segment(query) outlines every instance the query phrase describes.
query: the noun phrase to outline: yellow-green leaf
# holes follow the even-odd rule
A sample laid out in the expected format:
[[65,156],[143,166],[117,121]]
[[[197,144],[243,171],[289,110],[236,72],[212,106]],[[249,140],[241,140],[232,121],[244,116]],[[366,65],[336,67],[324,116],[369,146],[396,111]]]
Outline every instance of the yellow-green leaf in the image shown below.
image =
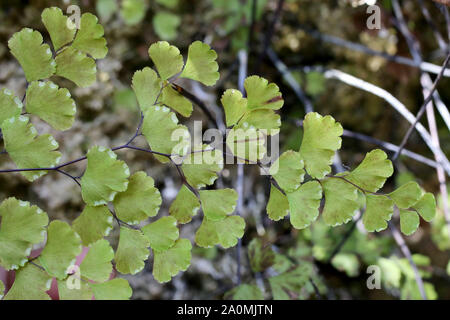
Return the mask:
[[81,17],[80,28],[77,33],[74,41],[72,45],[75,48],[81,51],[90,55],[95,59],[101,59],[105,57],[108,51],[106,44],[106,39],[102,36],[104,36],[104,29],[102,25],[98,23],[98,18],[94,15],[90,13],[84,13]]
[[221,102],[223,106],[225,112],[226,124],[228,127],[236,124],[243,116],[247,109],[247,99],[243,97],[241,92],[237,90],[233,89],[229,89],[224,92],[221,98]]
[[127,280],[120,278],[116,278],[109,281],[102,283],[89,283],[89,287],[90,286],[94,294],[96,300],[129,300],[132,294],[132,290]]
[[74,230],[78,233],[82,240],[83,246],[88,246],[97,241],[108,235],[112,229],[113,218],[107,206],[86,206],[82,212],[79,217],[74,220],[72,225]]
[[135,72],[132,81],[132,87],[135,93],[140,107],[142,111],[146,111],[150,107],[156,104],[156,101],[159,95],[161,90],[162,82],[154,70],[148,67],[146,67],[143,69]]
[[322,181],[322,185],[325,198],[325,204],[322,215],[326,224],[330,226],[337,226],[349,222],[356,213],[358,212],[359,206],[357,199],[357,189],[349,183],[339,178],[329,178]]
[[125,227],[120,227],[120,233],[119,244],[115,255],[116,269],[120,272],[126,274],[135,274],[141,271],[145,267],[144,261],[149,257],[149,241],[140,230],[136,230]]
[[217,55],[215,51],[211,49],[209,45],[200,41],[195,41],[189,46],[188,55],[187,61],[184,69],[180,76],[180,77],[187,78],[198,81],[208,86],[214,85],[220,77],[218,70],[218,65],[216,61]]
[[290,211],[290,221],[294,228],[299,229],[303,229],[309,226],[312,222],[316,220],[319,214],[319,208],[322,195],[322,188],[319,182],[315,181],[309,181],[296,190],[290,193],[287,193]]
[[412,208],[416,210],[425,221],[430,222],[435,217],[436,213],[436,203],[434,195],[431,193],[425,193],[418,202],[415,203],[412,207]]
[[155,65],[159,75],[160,75],[161,79],[166,80],[181,72],[184,64],[183,58],[178,48],[172,45],[165,41],[159,41],[150,45],[148,53],[150,57]]
[[206,248],[212,247],[219,244],[226,249],[235,246],[240,238],[243,236],[245,227],[245,221],[239,216],[228,216],[220,221],[212,221],[205,216],[200,227],[197,231],[195,237],[195,241],[198,246]]
[[212,221],[218,221],[222,220],[233,212],[235,209],[238,198],[237,192],[233,189],[220,189],[218,190],[201,190],[199,191],[202,207],[205,217]]
[[287,197],[279,190],[275,186],[271,185],[269,200],[267,204],[267,208],[266,208],[268,215],[271,220],[277,221],[285,217],[289,212],[289,205]]
[[280,187],[287,192],[291,192],[298,189],[303,180],[305,172],[303,168],[304,166],[303,160],[301,158],[299,153],[291,150],[288,150],[281,155],[271,166],[269,172],[277,182]]
[[179,236],[179,231],[177,227],[177,222],[175,218],[170,216],[166,216],[161,218],[154,222],[143,227],[142,231],[149,241],[150,246],[153,250],[158,252],[167,250],[172,247],[175,243]]
[[162,283],[170,281],[172,277],[176,275],[181,271],[185,271],[189,267],[191,259],[191,253],[192,247],[191,242],[187,239],[178,239],[175,243],[170,249],[163,251],[154,251],[153,274],[154,277],[158,282]]
[[18,97],[14,96],[12,92],[8,89],[4,89],[0,91],[0,130],[3,122],[8,119],[16,117],[20,115],[22,111],[23,105],[21,101]]
[[179,113],[184,117],[188,117],[192,114],[193,108],[192,103],[169,85],[168,85],[163,88],[161,96],[161,103],[169,107]]
[[402,209],[398,209],[400,210],[400,228],[403,234],[407,235],[408,236],[412,234],[416,231],[419,226],[420,222],[419,216],[416,212]]
[[62,50],[55,58],[57,67],[56,68],[56,74],[60,76],[70,80],[80,87],[87,87],[93,84],[96,80],[96,74],[97,70],[96,66],[95,61],[84,53],[72,47],[67,47]]
[[82,262],[80,266],[80,271],[82,276],[88,279],[98,282],[103,282],[109,279],[112,271],[112,264],[111,262],[114,257],[114,252],[107,240],[102,239],[94,243],[93,243],[85,257]]
[[41,15],[42,21],[48,31],[53,44],[54,50],[59,50],[63,46],[71,42],[75,36],[76,30],[76,26],[65,16],[60,8],[56,7],[51,7],[44,10]]
[[388,195],[391,197],[391,198],[399,208],[406,209],[412,207],[420,199],[422,195],[422,191],[419,185],[415,182],[411,181],[401,186],[397,189]]
[[281,94],[278,87],[275,83],[268,83],[268,80],[258,76],[251,76],[245,79],[244,86],[247,93],[247,97],[248,103],[247,108],[251,110],[256,109],[270,109],[277,110],[282,107],[284,102]]
[[200,202],[194,193],[185,186],[187,185],[183,185],[179,191],[175,199],[172,203],[169,209],[170,215],[177,219],[178,223],[185,224],[191,221],[193,216],[195,216],[200,208]]
[[366,194],[366,208],[365,212],[362,217],[363,223],[367,231],[371,232],[376,231],[378,232],[386,229],[388,225],[387,223],[392,217],[393,212],[394,208],[394,202],[386,196],[382,195],[378,195]]
[[39,268],[31,264],[27,264],[24,268],[22,268],[16,272],[15,276],[15,280],[11,288],[8,292],[4,298],[4,300],[50,300],[50,298],[46,292],[46,291],[50,289],[51,282],[52,280],[50,276]]

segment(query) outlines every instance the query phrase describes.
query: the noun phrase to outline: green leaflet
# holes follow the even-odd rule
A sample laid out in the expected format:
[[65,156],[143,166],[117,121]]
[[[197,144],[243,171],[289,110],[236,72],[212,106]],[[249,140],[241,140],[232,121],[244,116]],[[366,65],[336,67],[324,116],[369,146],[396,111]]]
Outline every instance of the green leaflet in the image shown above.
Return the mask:
[[290,221],[294,228],[299,229],[303,229],[309,226],[312,222],[316,220],[319,214],[319,208],[322,195],[322,188],[319,182],[315,181],[309,181],[300,186],[297,190],[287,194],[287,198],[289,203],[290,213]]
[[334,256],[331,262],[332,265],[338,270],[344,272],[350,277],[354,277],[358,276],[360,264],[359,263],[358,258],[355,254],[351,253],[346,253],[340,252]]
[[375,192],[379,190],[384,184],[387,178],[393,174],[393,166],[391,161],[387,159],[387,156],[385,152],[379,149],[375,149],[368,153],[360,165],[346,176],[346,179],[352,182],[357,185],[363,189],[371,192]]
[[125,191],[128,186],[128,178],[130,174],[129,168],[124,161],[117,160],[117,155],[109,149],[102,147],[92,147],[87,154],[87,168],[81,180],[82,192],[82,198],[88,205],[95,206],[104,205],[109,201],[113,201],[117,193]]
[[122,18],[128,26],[132,26],[137,24],[141,22],[145,16],[147,9],[147,4],[146,0],[123,0],[120,13]]
[[108,280],[111,274],[112,270],[112,264],[111,262],[114,257],[114,252],[107,240],[102,239],[94,243],[93,243],[85,257],[80,266],[80,271],[82,276],[90,280],[98,282],[103,282]]
[[118,4],[116,0],[98,0],[96,3],[96,11],[103,22],[106,22],[110,20],[110,19],[118,9]]
[[251,76],[245,79],[244,85],[247,95],[248,104],[247,108],[250,110],[257,109],[270,109],[277,110],[282,107],[284,102],[278,87],[276,84],[272,83],[269,84],[267,80],[261,77],[257,76]]
[[91,288],[93,293],[96,300],[129,300],[132,294],[132,290],[127,280],[120,278],[116,278],[109,281],[102,283],[89,283],[90,288]]
[[169,85],[168,85],[163,88],[161,96],[161,103],[169,107],[179,113],[184,117],[188,117],[192,114],[193,108],[192,103]]
[[268,215],[271,220],[277,221],[285,217],[289,212],[289,205],[287,197],[277,188],[273,185],[271,185],[269,200],[267,204],[266,210]]
[[391,198],[399,208],[406,209],[412,206],[420,199],[422,195],[422,191],[419,185],[415,182],[411,181],[401,186],[397,189],[388,195],[391,197]]
[[177,30],[181,23],[181,18],[177,15],[169,12],[163,11],[158,11],[153,18],[153,26],[154,30],[158,37],[164,40],[174,40],[177,36]]
[[280,187],[287,192],[291,192],[299,188],[303,180],[305,172],[303,169],[304,165],[299,153],[291,150],[285,152],[274,162],[269,170],[269,172],[277,182]]
[[191,221],[193,216],[197,214],[200,208],[200,203],[196,195],[183,184],[177,195],[175,199],[172,203],[169,209],[170,215],[177,219],[178,223],[185,224]]
[[159,190],[154,185],[154,180],[144,172],[141,171],[134,174],[130,177],[127,190],[116,195],[116,196],[113,202],[116,213],[119,219],[130,224],[137,224],[146,219],[157,215],[162,201]]
[[166,7],[169,8],[173,9],[177,7],[179,3],[179,1],[177,0],[156,0],[157,3]]
[[50,289],[52,279],[49,275],[37,267],[31,264],[27,264],[26,266],[18,270],[15,275],[15,280],[11,288],[8,292],[4,298],[4,300],[50,300],[50,298],[47,294],[46,291]]
[[74,116],[76,112],[76,106],[74,101],[71,97],[70,92],[65,88],[59,89],[57,85],[50,81],[46,82],[34,81],[28,86],[26,94],[26,108],[27,112],[38,116],[43,120],[50,124],[54,128],[58,130],[66,130],[71,128],[74,121]]
[[13,270],[25,265],[28,260],[27,257],[31,254],[32,245],[44,241],[45,233],[45,228],[48,223],[48,215],[36,206],[30,206],[29,202],[25,202],[12,198],[8,198],[1,203],[0,208],[0,215],[1,219],[0,228],[0,265],[7,270]]
[[419,216],[416,212],[402,209],[398,209],[400,210],[400,228],[402,232],[403,233],[408,236],[412,234],[416,231],[419,226],[420,222]]
[[[75,274],[71,276],[69,276],[68,280],[57,280],[59,299],[62,300],[92,300],[93,293],[88,283],[75,278]],[[72,283],[70,283],[72,279],[73,276],[73,281],[79,281],[80,286],[79,288]]]
[[266,130],[266,135],[273,135],[278,133],[280,128],[281,124],[280,116],[272,110],[264,109],[260,109],[258,110],[254,110],[249,112],[244,115],[235,127],[237,129],[244,129],[242,130],[255,129]]
[[255,272],[262,272],[273,265],[275,262],[275,253],[272,249],[270,243],[264,244],[259,238],[254,238],[250,243],[248,247],[248,253],[250,261],[251,269]]
[[74,220],[72,225],[74,230],[78,233],[82,240],[82,244],[85,246],[88,246],[97,241],[108,235],[112,229],[113,218],[107,206],[99,206],[95,207],[91,206],[86,206],[80,216]]
[[341,136],[343,132],[343,127],[330,116],[323,117],[317,113],[311,112],[306,115],[303,123],[304,131],[302,143],[300,149],[300,154],[305,163],[306,172],[314,178],[321,179],[327,174],[331,172],[331,166],[336,149],[337,150],[341,148]]
[[[57,151],[58,144],[54,138],[48,134],[37,136],[37,132],[34,126],[29,122],[29,118],[24,116],[11,118],[4,122],[2,128],[3,136],[5,144],[5,149],[18,168],[24,169],[29,168],[48,168],[56,166],[59,162],[61,158],[61,154]],[[30,171],[26,172],[21,173],[31,182],[46,174],[46,171]]]
[[248,161],[250,163],[254,163],[263,158],[266,152],[267,151],[265,147],[266,137],[264,133],[256,128],[247,129],[239,128],[232,128],[228,133],[226,140],[226,144],[233,154],[237,158],[239,163],[244,163]]
[[47,242],[45,247],[38,258],[40,262],[47,272],[50,275],[59,279],[64,279],[68,273],[68,269],[72,267],[75,263],[75,258],[82,252],[81,240],[77,233],[66,223],[58,220],[54,220],[49,224]]
[[219,244],[226,249],[235,246],[240,238],[243,236],[245,227],[245,221],[239,216],[228,216],[220,221],[212,221],[205,217],[204,218],[200,227],[197,231],[195,237],[195,241],[198,246],[205,248],[212,247]]
[[322,181],[322,185],[325,198],[325,204],[322,215],[326,224],[330,226],[337,226],[349,222],[359,209],[359,204],[357,201],[357,189],[349,183],[339,178],[329,178]]
[[434,219],[434,218],[436,214],[436,203],[434,195],[431,193],[425,193],[420,200],[413,205],[412,208],[416,210],[425,221],[429,222]]
[[166,216],[168,217],[163,217],[154,222],[143,227],[142,231],[149,241],[151,249],[158,252],[167,250],[172,247],[175,243],[179,236],[179,231],[177,227],[177,222],[175,218],[170,216]]
[[170,281],[172,277],[176,275],[181,271],[185,271],[189,267],[191,259],[191,253],[192,247],[191,242],[187,239],[178,239],[175,243],[170,249],[163,251],[154,251],[153,274],[154,278],[159,282],[162,283]]
[[[212,150],[212,147],[205,145],[202,148],[198,147],[191,150],[191,154],[186,157],[181,167],[188,183],[198,189],[202,188],[208,185],[212,185],[217,178],[217,173],[223,169],[223,164],[224,162],[222,152],[219,150]],[[208,150],[204,151],[200,152],[200,150]]]
[[263,294],[259,287],[255,285],[243,284],[241,285],[236,287],[226,293],[226,299],[230,298],[233,300],[264,300]]
[[53,44],[53,47],[55,51],[59,50],[61,47],[71,42],[75,36],[76,30],[76,26],[65,16],[60,8],[54,7],[44,9],[41,16],[42,21],[48,31]]
[[[183,125],[178,124],[178,120],[175,114],[166,107],[152,106],[147,109],[144,116],[142,131],[152,150],[163,153],[172,155],[176,154],[183,155],[187,153],[190,143],[190,135],[188,129]],[[166,157],[156,156],[157,159],[162,162],[166,162],[170,161]]]
[[141,271],[144,267],[144,261],[149,257],[149,241],[140,230],[136,230],[125,227],[120,227],[120,233],[119,244],[115,256],[116,268],[120,273],[129,274],[135,274]]
[[269,277],[269,282],[274,300],[288,300],[292,298],[292,296],[298,296],[301,290],[305,285],[308,281],[312,273],[312,267],[308,264],[304,264],[306,265],[299,266],[292,270],[273,277]]
[[198,41],[194,41],[189,47],[188,52],[188,56],[185,67],[180,77],[187,78],[201,82],[205,85],[210,86],[214,85],[220,77],[218,70],[218,65],[216,61],[217,55],[215,51],[211,49],[209,45]]
[[29,28],[25,28],[14,34],[8,42],[8,45],[13,56],[18,60],[24,71],[27,81],[30,82],[37,80],[49,78],[51,76],[55,73],[55,65],[50,48],[47,44],[43,44],[43,39],[40,33]]
[[4,295],[5,291],[5,286],[3,282],[3,281],[0,280],[0,299],[2,299]]
[[393,212],[394,208],[394,202],[386,196],[382,195],[378,195],[366,194],[366,209],[363,215],[362,220],[365,227],[367,231],[371,232],[376,231],[378,232],[386,229],[388,225],[387,223],[392,217]]
[[152,44],[149,48],[149,56],[152,60],[162,80],[167,80],[182,71],[184,63],[183,58],[178,48],[172,45],[165,41],[160,41]]
[[221,102],[223,106],[225,113],[226,123],[227,127],[234,125],[238,122],[247,110],[247,99],[243,98],[242,94],[239,90],[233,89],[227,89],[223,94],[221,98]]
[[383,284],[390,288],[399,288],[401,279],[402,273],[400,268],[396,262],[390,259],[383,258],[379,258],[377,263],[380,267],[383,275]]
[[87,87],[93,84],[96,80],[96,74],[97,70],[95,61],[84,53],[72,47],[67,47],[62,50],[55,58],[57,66],[56,69],[56,74],[69,80],[70,80],[80,87]]
[[132,81],[132,87],[135,93],[140,107],[142,111],[146,111],[150,107],[156,104],[156,101],[159,95],[161,90],[162,82],[158,77],[155,71],[149,67],[145,67],[144,69],[135,72]]
[[222,220],[229,215],[232,214],[235,209],[238,198],[237,192],[233,189],[226,188],[228,189],[210,190],[199,190],[200,199],[205,217],[212,221],[218,221]]
[[0,130],[3,122],[8,119],[20,116],[22,111],[23,105],[20,99],[13,95],[11,91],[7,89],[0,90]]
[[80,27],[73,42],[72,47],[90,55],[95,59],[101,59],[105,57],[108,51],[106,44],[106,39],[102,36],[104,36],[104,29],[102,25],[98,24],[98,18],[94,15],[90,13],[86,13],[81,16]]

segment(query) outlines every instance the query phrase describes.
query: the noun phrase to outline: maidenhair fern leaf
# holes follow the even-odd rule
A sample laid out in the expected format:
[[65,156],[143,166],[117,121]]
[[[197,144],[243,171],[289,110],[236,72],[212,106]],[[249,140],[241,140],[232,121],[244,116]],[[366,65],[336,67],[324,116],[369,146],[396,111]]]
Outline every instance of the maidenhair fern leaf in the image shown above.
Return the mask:
[[90,286],[94,294],[96,300],[129,300],[132,294],[132,290],[127,280],[120,278],[116,278],[103,283],[89,283],[89,287]]
[[1,219],[0,230],[0,265],[7,270],[12,270],[17,269],[28,261],[27,257],[31,254],[32,245],[44,241],[45,233],[45,228],[48,223],[48,215],[36,206],[32,206],[27,202],[20,201],[14,198],[8,198],[1,203],[0,208],[0,215]]
[[82,252],[81,240],[78,234],[66,223],[58,220],[54,220],[49,224],[47,242],[39,257],[40,262],[49,275],[53,276],[59,279],[63,279],[67,276],[68,271],[75,263],[76,257]]
[[408,236],[412,234],[416,231],[419,226],[420,222],[419,215],[414,211],[407,210],[403,209],[400,209],[400,228],[403,234],[404,234]]
[[376,231],[378,232],[386,229],[388,225],[387,223],[392,217],[393,212],[394,208],[394,202],[389,198],[383,195],[378,195],[366,194],[366,210],[362,217],[363,223],[367,231],[371,232]]
[[387,159],[387,156],[385,152],[379,149],[375,149],[368,153],[360,165],[346,176],[346,179],[352,182],[357,185],[363,189],[371,192],[375,192],[382,188],[387,178],[391,176],[393,172],[393,166],[391,161]]
[[94,15],[90,13],[86,13],[82,15],[80,23],[80,27],[73,42],[72,47],[90,55],[95,59],[101,59],[105,57],[108,51],[106,44],[106,39],[102,36],[104,36],[104,29],[102,25],[98,23],[98,18]]
[[319,182],[315,181],[309,181],[296,190],[290,193],[287,193],[290,211],[290,221],[294,228],[299,229],[303,229],[309,226],[312,222],[316,220],[319,214],[319,208],[322,195],[322,188]]
[[323,117],[317,113],[313,112],[307,114],[303,123],[304,129],[303,139],[300,150],[300,154],[305,163],[305,167],[308,174],[314,178],[321,179],[327,174],[331,172],[331,166],[335,152],[341,147],[341,139],[340,137],[343,133],[343,127],[330,116]]
[[297,296],[309,280],[312,273],[312,269],[309,264],[305,264],[294,269],[273,277],[269,277],[269,283],[272,290],[273,300],[287,300],[291,299],[290,294]]
[[179,113],[184,117],[188,117],[192,114],[193,108],[192,103],[169,85],[168,85],[163,88],[161,96],[161,103],[169,107]]
[[[3,123],[2,131],[6,150],[18,168],[24,169],[31,168],[48,168],[56,166],[59,162],[61,158],[60,152],[56,151],[58,144],[54,138],[48,134],[37,136],[37,132],[34,126],[29,122],[29,118],[24,116],[11,118]],[[34,181],[46,173],[46,171],[26,171],[21,173],[30,181]]]
[[115,198],[113,202],[116,214],[117,214],[118,218],[130,224],[137,224],[146,218],[156,216],[162,201],[159,190],[154,185],[154,180],[144,172],[141,171],[134,174],[130,177],[127,190],[118,194]]
[[82,192],[82,198],[88,205],[95,206],[104,205],[109,201],[113,201],[117,193],[125,191],[128,186],[128,178],[130,174],[129,168],[124,161],[117,160],[117,155],[109,149],[102,147],[92,147],[87,154],[87,168],[81,180]]
[[65,88],[59,89],[57,85],[50,81],[46,82],[35,81],[31,83],[26,92],[26,110],[30,113],[38,116],[43,120],[50,124],[54,128],[58,130],[66,130],[71,128],[74,121],[74,116],[76,112],[76,106],[74,101],[71,97],[70,92]]
[[43,24],[44,24],[49,34],[52,41],[54,50],[59,50],[63,46],[73,41],[76,31],[76,27],[67,16],[65,16],[60,8],[54,7],[50,7],[52,8],[47,8],[43,11],[41,16]]
[[233,300],[264,300],[264,298],[263,294],[261,290],[257,285],[243,284],[234,288],[228,292],[227,292],[225,297],[226,299],[230,298]]
[[135,274],[141,271],[145,267],[144,261],[149,257],[149,241],[140,230],[136,230],[125,227],[120,227],[120,233],[119,244],[115,255],[116,269],[120,272],[126,274]]
[[52,279],[48,274],[39,268],[31,264],[27,264],[27,265],[16,272],[15,276],[15,280],[11,288],[8,292],[4,298],[4,300],[50,300],[50,296],[45,292],[50,289]]
[[62,50],[55,58],[57,66],[56,69],[56,74],[60,76],[70,80],[80,87],[87,87],[93,84],[96,80],[96,74],[97,70],[96,66],[95,61],[84,53],[72,47],[67,47]]
[[150,246],[153,250],[158,252],[167,250],[172,247],[175,243],[179,236],[179,231],[177,227],[177,220],[173,217],[169,216],[167,217],[163,217],[154,222],[143,227],[142,231],[149,240]]
[[203,145],[203,150],[199,147],[192,150],[190,155],[183,161],[182,169],[189,184],[198,189],[213,184],[217,178],[217,173],[223,169],[223,156],[221,150],[212,150],[211,146]]
[[[228,133],[226,140],[226,144],[238,161],[238,163],[243,163],[247,162],[251,163],[255,163],[263,158],[267,151],[265,145],[266,141],[266,137],[263,132],[258,130],[255,128],[250,129],[236,128],[238,129],[232,128]],[[244,123],[244,127],[246,125],[248,128],[248,123]]]
[[172,277],[176,275],[181,271],[185,271],[189,267],[191,259],[191,253],[192,247],[191,242],[187,239],[178,239],[175,243],[170,249],[163,251],[157,252],[159,251],[154,251],[153,274],[154,278],[159,282],[162,283],[170,281]]
[[235,127],[236,129],[240,128],[245,130],[252,129],[263,129],[267,130],[267,135],[272,135],[277,134],[279,129],[281,125],[280,115],[276,114],[273,110],[263,109],[257,109],[259,110],[254,110],[246,113],[241,119]]
[[155,32],[160,39],[167,40],[174,40],[177,36],[177,30],[180,25],[181,21],[180,17],[178,15],[165,11],[158,11],[153,18],[153,27]]
[[93,243],[85,257],[82,262],[80,266],[80,271],[82,276],[90,280],[98,282],[103,282],[109,279],[112,271],[112,264],[111,262],[114,257],[114,252],[107,240],[102,239],[94,243]]
[[79,279],[75,279],[72,281],[76,281],[79,283],[79,287],[72,283],[70,277],[76,277],[75,275],[71,275],[67,280],[59,280],[57,281],[59,300],[92,300],[93,293],[88,283]]
[[[166,107],[154,106],[148,108],[146,112],[145,112],[142,132],[149,144],[152,150],[167,154],[177,154],[184,155],[188,150],[190,143],[190,135],[188,130],[185,126],[178,124],[178,120],[175,114]],[[170,161],[166,158],[160,156],[156,158],[162,162]]]
[[195,237],[195,241],[198,246],[206,248],[212,247],[219,244],[226,249],[235,246],[240,238],[243,236],[245,227],[245,221],[239,216],[228,216],[220,221],[212,221],[205,217],[204,218],[200,227],[197,231]]
[[300,184],[303,182],[304,174],[305,174],[303,161],[301,158],[299,153],[291,150],[288,150],[281,155],[272,165],[269,172],[272,176],[277,182],[280,187],[287,192],[291,192],[299,188]]
[[323,190],[325,197],[325,204],[322,215],[326,224],[330,226],[337,226],[346,223],[352,219],[352,218],[357,212],[359,208],[359,204],[357,201],[357,189],[349,183],[339,178],[329,178],[322,181]]
[[180,77],[187,78],[198,81],[208,86],[214,85],[220,77],[218,70],[218,65],[216,61],[217,55],[215,51],[211,49],[209,45],[200,41],[195,41],[189,46],[188,55],[187,61],[184,69],[180,76]]
[[161,90],[162,82],[154,70],[148,67],[146,67],[143,69],[135,72],[132,81],[132,87],[135,93],[140,107],[142,111],[146,111],[150,107],[156,104],[156,101],[159,95]]
[[17,117],[21,114],[23,106],[22,102],[18,97],[14,96],[12,92],[8,89],[4,89],[0,91],[0,128],[2,127],[2,123],[6,120],[12,118]]
[[17,59],[25,72],[25,76],[28,82],[48,78],[54,74],[56,65],[51,52],[50,48],[47,44],[43,44],[43,40],[42,35],[38,32],[28,28],[25,28],[14,34],[8,42],[9,47],[13,56]]
[[270,109],[277,110],[282,107],[284,102],[281,94],[278,87],[274,82],[269,84],[267,80],[261,77],[257,76],[251,76],[245,79],[244,86],[247,93],[248,104],[247,108],[251,110],[256,109]]
[[420,199],[420,200],[413,205],[412,208],[416,210],[425,221],[429,222],[434,219],[434,218],[436,214],[436,203],[434,195],[431,193],[425,193]]
[[222,220],[229,215],[232,214],[235,209],[238,197],[237,192],[233,189],[226,188],[228,189],[208,190],[201,190],[199,191],[202,207],[205,217],[212,221],[218,221]]
[[239,90],[233,89],[229,89],[224,92],[221,98],[221,102],[223,106],[225,112],[226,124],[228,127],[236,124],[243,116],[247,109],[247,99],[243,98],[242,94]]
[[83,246],[88,246],[97,241],[108,235],[112,229],[113,218],[107,206],[86,206],[80,216],[73,221],[73,229],[78,233],[82,240]]
[[419,185],[415,182],[411,181],[401,186],[397,189],[391,193],[389,195],[398,207],[403,209],[407,209],[413,206],[420,199],[422,195],[422,191]]
[[185,224],[191,221],[193,216],[197,214],[200,208],[200,203],[198,199],[195,194],[184,185],[183,185],[179,191],[175,199],[172,203],[169,209],[170,215],[177,219],[178,223]]
[[266,244],[262,242],[259,238],[254,238],[248,246],[248,254],[251,268],[253,272],[263,272],[270,267],[275,263],[275,253],[272,249],[270,243]]
[[184,64],[183,58],[178,48],[172,45],[165,41],[159,41],[151,45],[148,52],[162,80],[166,80],[181,72]]
[[277,221],[285,217],[289,212],[289,205],[287,197],[277,188],[275,186],[271,185],[270,195],[266,210],[268,215],[271,220]]
[[4,295],[5,291],[5,286],[2,280],[0,280],[0,299],[2,299]]
[[127,25],[131,26],[135,25],[139,23],[144,19],[147,9],[147,0],[123,0],[120,13],[122,18]]

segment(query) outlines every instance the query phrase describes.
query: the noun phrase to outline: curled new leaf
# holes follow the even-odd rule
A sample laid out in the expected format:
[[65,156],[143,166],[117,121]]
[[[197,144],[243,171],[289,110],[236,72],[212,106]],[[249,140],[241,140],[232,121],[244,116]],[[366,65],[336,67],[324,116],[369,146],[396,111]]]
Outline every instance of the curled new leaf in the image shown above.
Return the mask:
[[17,269],[28,261],[27,257],[29,256],[33,245],[44,241],[45,233],[45,228],[48,223],[48,215],[36,206],[32,206],[27,202],[20,201],[14,198],[8,198],[1,203],[0,208],[0,215],[1,219],[0,228],[0,265],[7,270],[12,270]]
[[222,220],[233,212],[235,209],[238,196],[234,189],[220,189],[218,190],[202,190],[199,192],[200,196],[200,199],[205,217],[212,221],[218,221]]
[[114,207],[118,218],[130,224],[137,224],[141,221],[149,217],[153,217],[157,214],[162,201],[159,191],[154,185],[154,180],[141,171],[134,174],[130,177],[127,190],[118,194],[113,201]]
[[87,168],[81,180],[82,192],[83,199],[88,205],[95,206],[104,205],[109,201],[113,201],[117,193],[125,191],[128,186],[128,178],[130,174],[129,168],[124,161],[117,160],[117,155],[109,149],[102,147],[92,147],[87,154]]
[[101,59],[105,57],[108,51],[106,44],[106,41],[104,37],[104,29],[102,25],[98,24],[98,18],[94,15],[90,13],[86,13],[82,15],[80,23],[80,27],[73,42],[72,46],[76,49],[88,54],[95,59]]
[[69,272],[74,271],[70,269],[75,265],[76,257],[82,252],[81,240],[77,233],[66,223],[58,220],[56,220],[51,222],[48,228],[48,234],[46,246],[38,258],[40,262],[49,275],[53,276],[59,279],[64,279]]
[[80,87],[87,87],[93,84],[96,80],[96,74],[97,70],[96,66],[95,61],[84,53],[72,47],[67,47],[58,54],[55,59],[57,64],[56,73],[57,75],[65,78],[70,80]]
[[183,58],[178,48],[172,45],[165,41],[159,41],[151,45],[148,52],[162,80],[166,80],[181,72],[184,64]]
[[169,216],[167,217],[163,217],[154,222],[143,227],[142,231],[149,241],[150,246],[153,250],[158,252],[167,250],[172,247],[175,243],[179,236],[179,231],[177,227],[177,220],[173,217]]
[[149,252],[148,248],[149,246],[149,241],[140,230],[136,230],[125,227],[120,227],[120,233],[119,244],[115,255],[116,267],[117,271],[126,274],[135,274],[141,271],[144,267],[144,261],[148,258]]
[[215,51],[211,49],[209,45],[200,41],[195,41],[189,46],[188,55],[187,61],[184,69],[180,76],[180,77],[187,78],[198,81],[208,86],[214,85],[220,77],[218,70],[218,65],[216,61],[217,55]]
[[96,241],[102,239],[104,236],[108,236],[112,228],[113,218],[107,206],[86,206],[80,216],[73,221],[73,229],[78,233],[82,240],[83,246],[88,246]]
[[60,8],[54,7],[44,9],[41,16],[42,21],[48,31],[53,44],[54,50],[59,50],[63,46],[71,42],[75,36],[76,30],[76,26],[65,16]]
[[[18,167],[22,169],[33,168],[50,168],[56,166],[59,162],[61,158],[61,154],[57,151],[58,144],[54,138],[48,134],[37,136],[37,132],[34,126],[29,122],[29,118],[24,116],[7,119],[3,124],[2,130],[5,144],[5,148],[9,155]],[[42,171],[32,170],[21,173],[30,181],[34,181],[46,173],[46,171]]]
[[12,54],[19,62],[23,69],[28,82],[48,78],[55,73],[55,64],[50,47],[46,44],[42,44],[43,40],[42,35],[38,32],[28,28],[24,28],[19,32],[15,33],[9,41],[8,44]]
[[319,214],[319,209],[320,203],[322,196],[322,188],[319,182],[315,181],[309,181],[301,186],[296,190],[292,192],[287,194],[288,201],[291,214],[290,217],[291,224],[298,229],[303,229],[309,226],[312,222],[316,220]]
[[22,111],[23,105],[21,101],[18,97],[14,96],[12,92],[8,89],[4,89],[0,91],[0,130],[3,122],[8,119],[16,117],[20,115]]
[[177,223],[185,224],[191,221],[193,216],[195,216],[200,208],[200,203],[196,195],[183,184],[177,195],[175,199],[172,203],[169,209],[170,215],[174,217],[179,222]]
[[31,83],[26,92],[26,110],[30,113],[38,116],[43,120],[50,124],[54,128],[58,130],[65,130],[70,129],[74,121],[74,116],[76,112],[76,108],[75,103],[67,89],[63,88],[59,89],[52,81],[44,82],[36,81]]
[[175,243],[170,249],[163,251],[154,251],[153,274],[154,278],[159,282],[162,283],[170,281],[172,277],[176,275],[181,271],[185,271],[189,267],[191,259],[191,251],[192,247],[191,242],[187,239],[178,239]]
[[340,137],[343,133],[343,127],[330,116],[323,117],[317,113],[313,112],[307,114],[303,123],[304,129],[304,134],[300,150],[300,154],[305,163],[306,172],[314,178],[320,179],[322,178],[331,171],[331,165],[336,150],[338,150],[341,146],[341,139]]

